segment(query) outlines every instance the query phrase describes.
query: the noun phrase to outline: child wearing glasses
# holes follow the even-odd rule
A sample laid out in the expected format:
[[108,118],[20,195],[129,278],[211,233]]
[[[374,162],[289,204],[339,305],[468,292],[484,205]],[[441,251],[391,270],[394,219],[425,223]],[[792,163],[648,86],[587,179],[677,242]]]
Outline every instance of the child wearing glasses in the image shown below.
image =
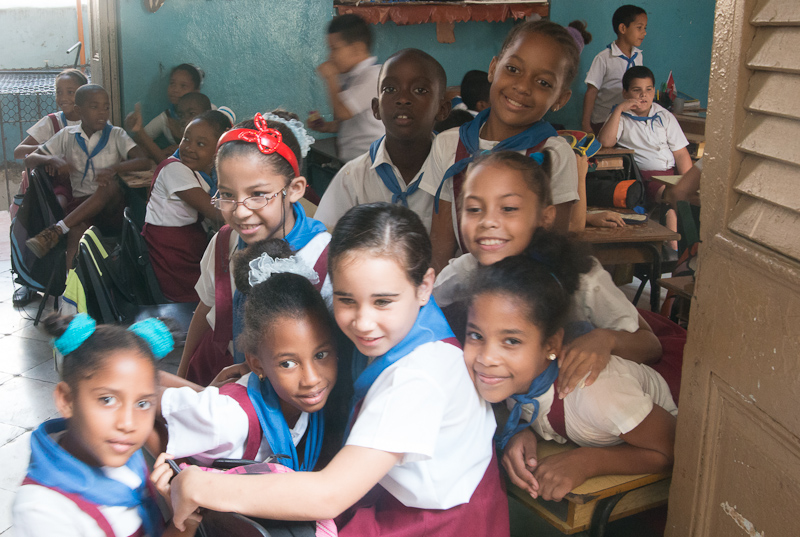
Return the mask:
[[296,257],[318,273],[319,281],[315,286],[330,303],[331,288],[327,272],[327,248],[330,238],[323,224],[308,217],[299,203],[305,192],[307,181],[300,173],[303,158],[313,140],[298,121],[269,113],[241,123],[221,136],[217,144],[216,168],[218,179],[218,193],[212,200],[226,224],[211,241],[200,263],[201,275],[195,287],[200,300],[190,325],[178,375],[205,386],[226,366],[244,362],[244,354],[232,344],[242,330],[242,310],[244,298],[236,289],[233,281],[230,258],[234,252],[258,241],[273,238],[284,239],[296,253]]

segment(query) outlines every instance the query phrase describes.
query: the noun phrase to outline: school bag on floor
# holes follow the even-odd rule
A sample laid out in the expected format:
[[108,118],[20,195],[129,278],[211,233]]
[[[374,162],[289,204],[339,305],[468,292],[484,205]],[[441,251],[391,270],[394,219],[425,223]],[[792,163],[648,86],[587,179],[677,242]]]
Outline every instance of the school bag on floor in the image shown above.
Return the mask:
[[26,241],[63,218],[63,211],[56,198],[47,174],[40,167],[30,171],[29,183],[16,214],[11,223],[10,234],[12,270],[17,276],[17,281],[23,285],[40,292],[48,292],[52,295],[59,295],[64,291],[66,268],[66,241],[63,237],[58,245],[41,258],[36,257],[26,246]]

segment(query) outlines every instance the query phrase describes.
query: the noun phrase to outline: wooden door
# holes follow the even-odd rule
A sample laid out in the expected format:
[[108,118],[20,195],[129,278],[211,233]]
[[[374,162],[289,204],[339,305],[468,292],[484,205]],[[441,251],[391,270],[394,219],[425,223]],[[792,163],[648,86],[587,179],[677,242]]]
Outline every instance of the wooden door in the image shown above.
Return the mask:
[[676,447],[676,460],[669,504],[668,537],[703,536],[774,537],[800,534],[800,283],[800,3],[796,0],[717,0],[706,138],[708,142],[701,192],[701,250],[689,337],[685,354]]
[[101,85],[108,91],[111,102],[111,124],[121,126],[124,119],[121,112],[121,98],[119,62],[118,29],[118,0],[88,0],[91,38],[91,48],[88,61],[92,77],[92,83]]

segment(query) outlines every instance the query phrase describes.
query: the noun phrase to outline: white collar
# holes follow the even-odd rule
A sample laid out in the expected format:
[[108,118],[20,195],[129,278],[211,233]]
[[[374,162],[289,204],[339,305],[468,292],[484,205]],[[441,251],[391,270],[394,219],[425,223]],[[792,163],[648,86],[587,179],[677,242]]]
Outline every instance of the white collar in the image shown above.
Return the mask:
[[[618,46],[615,39],[611,44],[610,43],[612,56],[618,57],[624,54]],[[635,53],[640,53],[643,51],[636,47],[632,47],[631,58]]]

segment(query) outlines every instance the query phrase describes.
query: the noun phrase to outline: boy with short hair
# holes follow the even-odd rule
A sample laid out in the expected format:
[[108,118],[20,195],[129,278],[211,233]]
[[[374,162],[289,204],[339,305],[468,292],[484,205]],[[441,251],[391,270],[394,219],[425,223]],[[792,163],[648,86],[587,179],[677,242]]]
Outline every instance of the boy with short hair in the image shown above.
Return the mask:
[[449,101],[445,98],[446,76],[444,69],[433,57],[418,49],[405,49],[396,53],[387,60],[380,73],[378,98],[373,99],[372,108],[375,117],[385,124],[385,137],[373,142],[368,152],[349,162],[336,175],[327,189],[315,214],[315,218],[331,229],[351,207],[361,204],[375,202],[402,203],[419,215],[427,230],[430,228],[433,211],[433,196],[418,188],[424,166],[429,156],[434,136],[432,132],[434,123],[447,117],[450,107]]
[[462,79],[460,87],[460,95],[453,98],[451,102],[453,110],[464,110],[469,112],[473,117],[486,108],[490,107],[489,102],[490,85],[487,72],[478,70],[471,70],[466,73]]
[[644,9],[631,5],[624,5],[616,10],[612,18],[612,25],[617,38],[595,57],[585,79],[587,86],[583,106],[582,127],[584,131],[598,134],[604,122],[611,112],[612,108],[623,101],[621,80],[624,73],[632,67],[643,65],[642,51],[639,47],[646,34],[647,15]]
[[[643,66],[637,66],[628,70],[622,78],[624,101],[615,108],[600,132],[599,139],[603,146],[610,147],[616,145],[635,150],[634,159],[642,172],[643,177],[647,179],[653,175],[666,175],[674,173],[683,174],[693,166],[687,147],[688,142],[676,118],[667,110],[653,101],[655,93],[655,80],[651,70]],[[659,200],[663,186],[656,182],[649,182],[647,186],[648,201],[653,202]]]
[[316,70],[326,83],[329,99],[333,110],[334,120],[328,123],[312,113],[306,123],[316,131],[330,133],[338,132],[337,142],[339,159],[349,161],[366,151],[371,143],[384,134],[383,125],[372,114],[371,105],[372,99],[377,97],[376,87],[381,66],[377,62],[377,58],[371,55],[372,36],[369,27],[365,21],[356,15],[346,14],[335,18],[329,23],[327,38],[330,52],[329,59],[318,66]]
[[121,220],[122,191],[115,177],[120,172],[148,170],[153,164],[124,130],[108,123],[110,115],[110,102],[108,94],[102,86],[90,84],[80,87],[75,94],[75,107],[81,119],[81,124],[64,128],[25,159],[26,166],[31,168],[41,165],[51,165],[61,173],[69,173],[72,191],[66,210],[65,218],[27,241],[26,245],[37,257],[42,257],[54,247],[63,235],[68,234],[67,263],[70,267],[82,234],[96,220],[102,220],[112,224]]

